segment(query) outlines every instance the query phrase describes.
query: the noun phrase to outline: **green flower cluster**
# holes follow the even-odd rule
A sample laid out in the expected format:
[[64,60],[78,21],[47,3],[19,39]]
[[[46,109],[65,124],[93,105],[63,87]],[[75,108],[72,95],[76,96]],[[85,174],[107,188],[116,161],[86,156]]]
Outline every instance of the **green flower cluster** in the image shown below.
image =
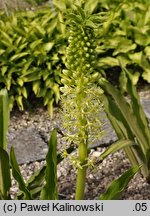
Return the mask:
[[102,135],[100,131],[101,131],[101,111],[102,109],[101,96],[103,92],[96,84],[96,81],[101,77],[100,73],[96,71],[97,54],[96,51],[96,39],[93,27],[87,25],[88,18],[84,12],[79,10],[76,14],[70,14],[69,25],[69,36],[68,40],[69,44],[66,51],[66,68],[68,69],[63,70],[62,78],[61,82],[65,85],[60,89],[63,93],[62,97],[63,117],[63,125],[67,132],[66,137],[67,141],[80,145],[83,141],[86,145],[91,144]]

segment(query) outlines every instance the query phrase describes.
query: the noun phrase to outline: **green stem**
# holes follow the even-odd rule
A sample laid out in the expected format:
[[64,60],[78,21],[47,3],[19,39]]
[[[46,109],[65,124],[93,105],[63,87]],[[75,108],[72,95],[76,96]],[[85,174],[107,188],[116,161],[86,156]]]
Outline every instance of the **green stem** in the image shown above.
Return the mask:
[[80,144],[78,150],[79,156],[79,160],[82,167],[80,167],[79,166],[77,175],[76,192],[75,199],[78,200],[83,200],[84,198],[85,183],[86,181],[86,172],[87,166],[86,166],[88,154],[88,150],[87,145],[83,142],[81,143]]

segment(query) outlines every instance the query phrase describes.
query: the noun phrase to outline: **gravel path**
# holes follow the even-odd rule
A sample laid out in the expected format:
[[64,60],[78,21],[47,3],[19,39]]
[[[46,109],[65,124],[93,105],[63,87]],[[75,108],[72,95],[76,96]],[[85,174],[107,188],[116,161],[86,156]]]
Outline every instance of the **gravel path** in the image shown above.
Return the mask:
[[[32,112],[22,112],[16,111],[11,114],[11,118],[9,130],[8,135],[8,152],[12,143],[14,145],[18,161],[19,162],[21,171],[24,177],[25,181],[38,169],[44,165],[45,163],[44,159],[47,151],[47,142],[49,138],[49,135],[53,128],[57,127],[61,131],[63,130],[61,124],[60,119],[60,115],[57,108],[55,108],[54,113],[53,119],[50,119],[47,111],[41,108],[37,108]],[[101,163],[98,163],[94,169],[89,168],[87,175],[86,191],[85,195],[85,199],[97,199],[99,195],[103,193],[110,182],[130,167],[130,164],[123,151],[120,151],[112,155],[111,155]],[[59,193],[61,194],[60,199],[74,199],[76,176],[76,171],[73,167],[71,163],[68,163],[68,159],[64,159],[58,166],[58,181]],[[134,178],[129,184],[128,189],[124,193],[121,199],[133,199],[135,200],[150,199],[150,185],[146,183],[145,179],[138,173]],[[116,140],[116,136],[114,132],[110,126],[109,121],[105,126],[108,134],[100,143],[94,144],[97,145],[101,144],[101,147],[98,147],[91,151],[90,156],[91,159],[98,158],[101,153],[105,149],[104,145],[111,143]],[[150,113],[150,90],[140,93],[142,100],[143,106],[149,119]],[[61,133],[58,133],[58,153],[62,150],[64,145]],[[13,180],[11,191],[12,198],[14,198],[18,189],[17,183]],[[75,152],[71,154],[77,154]]]

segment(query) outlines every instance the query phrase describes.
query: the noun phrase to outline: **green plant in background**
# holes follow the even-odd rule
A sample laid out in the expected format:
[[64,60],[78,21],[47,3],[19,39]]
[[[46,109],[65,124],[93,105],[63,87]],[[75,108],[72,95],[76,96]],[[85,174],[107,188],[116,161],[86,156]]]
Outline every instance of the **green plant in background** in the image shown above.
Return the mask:
[[128,102],[124,95],[115,87],[110,84],[107,80],[103,79],[100,80],[100,85],[105,93],[103,99],[106,113],[112,124],[113,128],[114,128],[119,139],[131,140],[134,144],[129,146],[129,145],[124,146],[120,144],[118,147],[112,146],[101,155],[101,159],[105,158],[110,153],[111,149],[113,153],[114,152],[121,148],[124,148],[126,154],[130,161],[132,165],[142,165],[141,170],[142,175],[146,178],[149,183],[150,181],[150,129],[149,124],[144,112],[141,104],[140,99],[136,91],[136,87],[133,84],[131,75],[124,67],[122,72],[127,79],[126,86],[126,91],[129,97],[130,97],[130,101]]
[[[106,14],[108,17],[104,22],[99,32],[100,37],[98,50],[99,54],[99,65],[104,72],[109,73],[112,69],[118,67],[118,71],[121,70],[120,66],[120,62],[126,68],[127,68],[131,75],[135,85],[138,81],[141,75],[146,81],[150,83],[150,73],[149,52],[150,38],[149,34],[150,28],[150,21],[149,17],[150,11],[150,2],[138,1],[122,1],[109,11]],[[120,85],[123,92],[125,90],[126,82],[125,78],[123,73],[121,72],[120,81]],[[113,72],[115,73],[116,68]]]
[[[0,25],[0,42],[0,84],[2,89],[5,85],[9,93],[11,100],[11,108],[13,105],[15,99],[19,107],[19,108],[23,110],[23,98],[26,99],[33,91],[36,97],[42,97],[44,105],[47,105],[50,112],[52,111],[52,107],[54,100],[57,104],[60,96],[59,92],[60,78],[62,59],[63,59],[62,54],[64,43],[63,35],[64,33],[64,27],[60,28],[60,22],[63,18],[59,13],[55,15],[52,11],[50,7],[46,8],[43,8],[37,12],[22,12],[16,13],[11,16],[1,20]],[[3,12],[0,16],[4,18]]]

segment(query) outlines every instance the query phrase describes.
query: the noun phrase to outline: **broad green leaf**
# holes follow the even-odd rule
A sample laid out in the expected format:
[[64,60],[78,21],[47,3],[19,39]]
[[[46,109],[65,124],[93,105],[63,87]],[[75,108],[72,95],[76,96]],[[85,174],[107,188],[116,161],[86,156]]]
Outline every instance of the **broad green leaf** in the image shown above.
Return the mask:
[[57,134],[56,130],[53,130],[50,138],[49,145],[48,143],[49,147],[48,152],[46,158],[46,164],[47,162],[45,173],[45,177],[46,183],[42,191],[41,190],[41,194],[40,198],[43,200],[54,200],[58,199],[57,184],[57,153],[56,155],[57,149]]
[[104,67],[111,66],[111,67],[119,65],[119,61],[115,58],[109,57],[105,57],[107,58],[103,58],[99,59],[98,66],[99,66],[102,67],[100,66]]
[[99,1],[97,0],[89,0],[85,2],[85,6],[84,7],[85,11],[89,12],[91,15],[95,9],[98,5]]
[[46,86],[45,88],[40,88],[40,91],[38,91],[36,96],[39,97],[45,97],[47,90]]
[[40,37],[44,37],[46,32],[46,29],[45,29],[39,25],[38,24],[37,22],[36,28]]
[[53,3],[55,7],[61,11],[65,11],[66,9],[66,4],[62,1],[57,0],[53,0]]
[[128,54],[128,55],[132,62],[137,63],[135,64],[141,65],[142,56],[142,52],[134,52],[136,53]]
[[6,135],[8,130],[9,116],[9,109],[8,105],[9,107],[8,100],[8,94],[6,89],[2,89],[0,92],[0,147],[4,149],[5,151],[6,149],[7,144]]
[[13,55],[10,59],[10,61],[15,61],[19,59],[28,55],[30,53],[26,52],[24,52],[17,54]]
[[22,110],[24,109],[22,100],[22,96],[21,95],[17,95],[16,94],[15,99],[17,103],[19,108]]
[[23,192],[24,196],[24,199],[27,200],[31,200],[32,198],[30,193],[26,186],[26,185],[21,174],[18,163],[17,162],[15,154],[14,149],[15,148],[11,147],[10,152],[10,160],[12,168],[12,172],[13,176],[18,183],[19,185],[19,189]]
[[108,187],[105,193],[100,196],[99,199],[100,200],[116,200],[120,199],[121,196],[124,191],[128,185],[128,184],[130,181],[139,170],[140,168],[140,166],[135,166],[131,168],[124,173],[117,179],[112,182]]
[[47,107],[48,108],[48,112],[51,118],[53,117],[53,108],[54,98],[51,98],[53,99],[49,100]]
[[30,47],[32,51],[34,51],[36,47],[40,44],[42,44],[42,39],[38,39],[40,40],[36,40],[30,44]]
[[33,91],[35,94],[36,96],[40,90],[41,80],[37,80],[32,82],[32,87]]
[[4,49],[0,49],[0,55],[3,55],[4,54],[6,50]]
[[32,69],[31,69],[29,70],[28,71],[28,72],[22,76],[21,77],[24,82],[32,82],[36,80],[39,80],[41,78],[41,74],[39,73],[37,73],[39,72]]
[[57,104],[60,98],[60,94],[59,85],[58,84],[54,84],[52,88],[52,91],[53,89],[55,96],[55,100]]
[[65,35],[65,24],[63,16],[63,14],[59,12],[58,15],[58,20],[59,20],[58,24],[58,28],[60,32],[64,35]]
[[16,82],[22,87],[24,84],[23,80],[21,78],[17,78],[17,81]]
[[3,77],[7,71],[8,67],[9,66],[4,66],[1,68],[1,73]]
[[114,53],[113,51],[113,56],[117,55],[121,53],[126,53],[130,51],[135,49],[136,48],[136,44],[134,42],[133,44],[131,40],[126,40],[128,39],[124,38],[120,40],[116,48],[115,49]]
[[51,35],[57,26],[58,21],[55,17],[51,22],[49,26],[47,28],[47,33]]
[[8,48],[13,45],[11,44],[6,40],[2,39],[1,38],[1,43],[6,47]]
[[21,92],[23,96],[27,99],[28,95],[27,90],[24,86],[21,88]]
[[131,61],[128,56],[128,54],[120,54],[116,57],[121,64],[121,66],[122,64],[125,68],[127,64],[128,66],[131,62]]
[[150,82],[150,69],[145,69],[142,75],[143,79],[147,81],[149,84]]
[[148,59],[150,59],[150,46],[146,46],[144,50],[145,53]]
[[55,43],[53,42],[49,42],[47,43],[46,43],[42,46],[44,46],[44,50],[48,52],[52,49]]
[[44,106],[48,104],[50,100],[51,101],[53,97],[53,91],[51,90],[47,90],[47,91],[44,97]]
[[5,32],[2,30],[0,30],[0,32],[4,39],[8,42],[10,46],[12,45],[12,41],[13,41],[11,37]]
[[114,143],[103,152],[100,156],[100,160],[104,160],[107,156],[116,152],[119,150],[124,148],[127,147],[131,146],[136,145],[135,142],[134,142],[131,140],[120,140]]
[[0,148],[0,200],[4,199],[5,200],[10,199],[9,192],[11,185],[10,170],[9,161],[9,157],[7,152],[1,147]]

